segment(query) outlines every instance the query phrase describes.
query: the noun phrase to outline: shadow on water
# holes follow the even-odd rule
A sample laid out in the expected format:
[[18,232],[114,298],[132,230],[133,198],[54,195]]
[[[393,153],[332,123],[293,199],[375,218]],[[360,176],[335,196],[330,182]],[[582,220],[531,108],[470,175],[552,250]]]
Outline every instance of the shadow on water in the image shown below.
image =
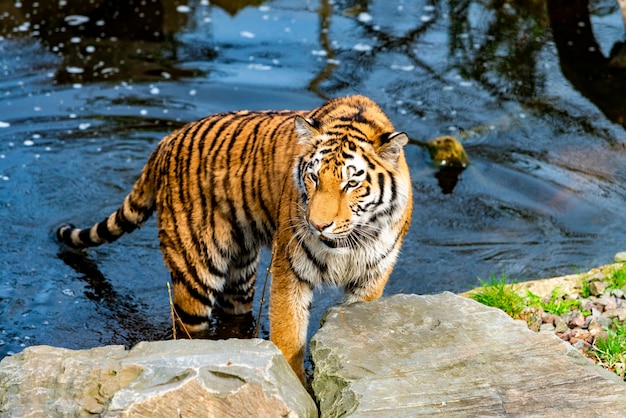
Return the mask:
[[58,253],[58,257],[78,274],[77,279],[86,283],[84,293],[85,297],[104,309],[109,319],[117,323],[120,332],[125,334],[120,337],[120,344],[132,345],[145,339],[147,334],[160,339],[171,338],[171,330],[164,329],[148,321],[140,306],[134,302],[136,295],[122,295],[116,289],[105,277],[96,264],[85,252],[68,249],[63,249]]
[[[619,63],[625,30],[615,1],[490,1],[452,0],[435,2],[417,0],[321,1],[297,3],[287,1],[66,0],[58,2],[23,0],[0,3],[0,217],[6,252],[0,253],[0,358],[34,343],[77,348],[173,337],[166,282],[170,279],[161,259],[154,218],[141,229],[113,244],[84,252],[62,250],[47,234],[63,221],[88,226],[116,209],[134,182],[155,144],[168,132],[206,114],[242,108],[257,109],[313,108],[326,98],[355,93],[370,95],[414,141],[405,149],[413,180],[415,210],[412,227],[385,294],[465,291],[493,273],[504,272],[521,281],[570,273],[607,262],[625,245],[626,135],[624,128],[626,75]],[[233,319],[216,310],[207,338],[250,337],[259,321],[261,338],[268,336],[267,302],[259,319],[263,278],[259,276],[253,314]],[[428,156],[426,140],[448,134],[462,141],[472,163],[467,169],[437,168]],[[325,309],[341,300],[340,290],[317,290],[309,335],[313,333]],[[262,254],[260,272],[266,269],[270,254]]]

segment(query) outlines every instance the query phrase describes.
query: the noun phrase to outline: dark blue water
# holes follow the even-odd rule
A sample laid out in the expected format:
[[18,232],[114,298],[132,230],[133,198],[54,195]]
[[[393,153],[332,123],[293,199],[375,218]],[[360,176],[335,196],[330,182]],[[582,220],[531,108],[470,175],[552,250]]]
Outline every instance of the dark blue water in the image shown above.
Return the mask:
[[[81,349],[104,344],[126,344],[171,337],[167,284],[169,278],[161,260],[154,222],[117,242],[82,254],[65,251],[52,239],[55,226],[65,221],[87,226],[115,210],[131,187],[153,147],[169,131],[207,114],[234,109],[310,109],[326,98],[355,93],[367,94],[381,105],[400,129],[419,142],[441,135],[454,135],[463,142],[473,164],[451,180],[431,165],[427,151],[414,143],[405,150],[412,169],[415,207],[411,231],[385,293],[465,291],[492,274],[505,274],[522,281],[572,273],[610,262],[616,252],[626,249],[626,129],[626,71],[609,63],[624,38],[624,27],[614,2],[561,2],[558,16],[542,2],[517,3],[461,1],[269,1],[231,2],[183,1],[36,2],[24,1],[0,4],[0,232],[4,243],[0,258],[0,358],[37,343]],[[312,314],[312,333],[325,309],[341,300],[340,290],[318,291]],[[261,336],[267,336],[267,305],[261,319]],[[260,273],[255,315],[264,277]]]

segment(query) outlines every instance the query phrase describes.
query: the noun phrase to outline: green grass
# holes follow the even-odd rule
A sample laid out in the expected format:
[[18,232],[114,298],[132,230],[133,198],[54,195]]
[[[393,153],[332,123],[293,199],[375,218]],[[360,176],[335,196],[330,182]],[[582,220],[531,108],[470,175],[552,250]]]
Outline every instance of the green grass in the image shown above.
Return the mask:
[[606,338],[598,338],[594,344],[593,349],[599,363],[604,367],[613,371],[623,379],[621,380],[626,380],[626,326],[614,320],[613,326],[608,328]]
[[626,285],[626,263],[623,267],[613,272],[609,277],[610,286],[612,289],[621,288],[625,285]]
[[572,300],[566,299],[566,295],[558,286],[553,289],[549,298],[541,298],[540,296],[536,295],[529,291],[527,291],[526,301],[528,306],[541,308],[545,312],[559,315],[575,310],[579,310],[582,308],[579,300]]
[[522,312],[526,305],[524,299],[516,293],[515,281],[508,283],[508,277],[503,274],[499,279],[492,273],[491,282],[489,283],[479,278],[481,284],[481,288],[471,295],[471,298],[485,305],[500,309],[515,319],[519,319]]
[[471,294],[471,298],[485,305],[501,309],[515,319],[520,319],[520,315],[525,308],[539,308],[545,312],[560,315],[577,309],[581,309],[580,301],[566,299],[566,295],[558,286],[553,290],[549,298],[543,298],[527,290],[525,297],[518,294],[519,288],[515,286],[516,280],[509,280],[507,275],[503,274],[498,278],[492,273],[491,282],[487,282],[479,278],[481,286],[477,291]]
[[580,285],[580,292],[579,290],[580,295],[584,298],[589,298],[591,294],[591,290],[590,285],[588,280],[582,279]]

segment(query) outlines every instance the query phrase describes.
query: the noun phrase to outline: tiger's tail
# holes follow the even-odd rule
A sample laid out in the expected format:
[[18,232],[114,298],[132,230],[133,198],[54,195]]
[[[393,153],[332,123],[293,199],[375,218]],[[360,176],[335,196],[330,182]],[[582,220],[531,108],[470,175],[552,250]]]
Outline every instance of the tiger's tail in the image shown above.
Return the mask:
[[142,174],[133,187],[132,191],[127,195],[122,204],[115,212],[100,222],[88,228],[82,229],[70,224],[63,224],[58,227],[56,234],[58,241],[71,247],[79,249],[97,246],[115,241],[125,233],[129,233],[142,226],[155,210],[156,190],[151,161],[150,161],[143,170]]

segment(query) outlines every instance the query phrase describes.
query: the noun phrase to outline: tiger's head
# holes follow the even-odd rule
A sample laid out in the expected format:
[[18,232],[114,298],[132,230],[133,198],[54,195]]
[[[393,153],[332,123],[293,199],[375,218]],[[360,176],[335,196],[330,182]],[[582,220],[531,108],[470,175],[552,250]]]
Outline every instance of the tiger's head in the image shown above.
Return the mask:
[[301,198],[303,221],[309,233],[320,239],[328,248],[354,248],[368,241],[372,242],[378,239],[381,232],[402,216],[410,194],[410,182],[402,149],[409,139],[405,133],[395,131],[382,112],[383,121],[360,116],[337,118],[328,118],[325,122],[311,118],[296,117],[295,123],[300,149],[293,174]]

